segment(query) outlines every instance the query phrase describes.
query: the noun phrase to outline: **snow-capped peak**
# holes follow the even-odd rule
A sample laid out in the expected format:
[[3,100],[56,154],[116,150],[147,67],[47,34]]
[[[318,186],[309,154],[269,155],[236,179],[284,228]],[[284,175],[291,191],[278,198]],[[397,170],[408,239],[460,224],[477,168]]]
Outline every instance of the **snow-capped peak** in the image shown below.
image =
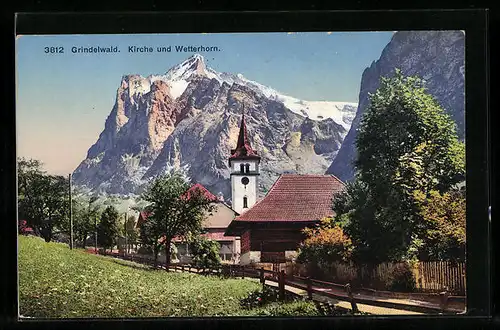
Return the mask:
[[178,98],[186,89],[192,76],[199,75],[218,80],[221,84],[225,82],[230,85],[237,84],[245,86],[269,98],[282,103],[293,112],[309,118],[313,120],[322,120],[330,118],[348,130],[354,117],[357,107],[357,103],[343,102],[319,101],[307,101],[299,99],[283,94],[272,88],[246,78],[240,73],[235,74],[224,72],[218,72],[206,66],[204,57],[199,54],[194,54],[181,63],[176,65],[167,71],[165,75],[149,77],[150,82],[160,79],[166,81],[170,86],[170,93],[172,98]]
[[168,70],[165,76],[168,80],[186,80],[190,78],[194,73],[203,75],[207,73],[205,62],[203,56],[198,54],[194,54],[184,61]]

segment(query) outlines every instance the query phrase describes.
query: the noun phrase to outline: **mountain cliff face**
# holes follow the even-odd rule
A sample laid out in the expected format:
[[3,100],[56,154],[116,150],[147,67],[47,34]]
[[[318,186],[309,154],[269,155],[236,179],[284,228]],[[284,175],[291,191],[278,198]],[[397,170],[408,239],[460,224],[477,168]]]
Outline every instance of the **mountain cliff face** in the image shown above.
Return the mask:
[[352,180],[354,173],[352,163],[356,157],[355,141],[358,127],[362,116],[369,104],[368,93],[374,93],[379,86],[381,77],[393,75],[395,68],[400,68],[404,75],[417,75],[426,81],[426,87],[428,91],[438,102],[457,124],[457,130],[460,139],[464,140],[465,128],[465,90],[464,86],[465,80],[465,34],[460,31],[415,31],[413,32],[396,32],[390,42],[384,49],[379,59],[373,62],[371,66],[365,70],[362,76],[357,113],[337,155],[326,173],[335,175],[344,181]]
[[216,194],[221,192],[226,198],[230,197],[230,187],[228,161],[230,149],[235,148],[241,116],[244,111],[252,145],[262,158],[261,162],[260,191],[265,192],[282,172],[313,173],[324,173],[337,153],[354,117],[357,104],[324,101],[310,102],[283,95],[270,88],[249,80],[240,75],[218,72],[206,67],[203,57],[195,55],[171,69],[164,75],[144,77],[133,75],[124,76],[117,91],[115,104],[96,143],[89,150],[86,159],[78,166],[73,175],[75,184],[100,192],[111,194],[139,194],[149,180],[162,173],[172,165],[180,167],[189,164],[189,175],[194,182],[200,183]]

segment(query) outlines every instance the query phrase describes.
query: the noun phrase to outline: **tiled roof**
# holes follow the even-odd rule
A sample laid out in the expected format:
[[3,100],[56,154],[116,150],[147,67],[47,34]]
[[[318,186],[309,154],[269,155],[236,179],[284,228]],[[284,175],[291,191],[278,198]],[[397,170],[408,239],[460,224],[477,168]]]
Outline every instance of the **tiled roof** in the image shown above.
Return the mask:
[[207,199],[211,201],[219,201],[219,198],[214,195],[209,191],[202,185],[198,183],[188,189],[182,196],[185,197],[190,198],[192,193],[196,191],[198,191]]
[[236,149],[231,150],[231,154],[230,159],[239,158],[260,158],[252,148],[248,136],[244,113],[243,112],[240,128]]
[[250,222],[285,221],[289,222],[298,221],[316,221],[328,216],[333,216],[332,201],[334,194],[344,189],[344,185],[339,179],[332,175],[311,175],[283,174],[278,179],[264,198],[247,211],[238,216],[233,222]]

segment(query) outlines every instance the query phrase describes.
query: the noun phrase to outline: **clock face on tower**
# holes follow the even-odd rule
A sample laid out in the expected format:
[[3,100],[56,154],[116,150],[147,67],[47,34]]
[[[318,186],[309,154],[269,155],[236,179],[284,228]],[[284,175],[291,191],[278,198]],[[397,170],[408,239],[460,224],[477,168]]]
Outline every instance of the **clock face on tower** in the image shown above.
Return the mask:
[[249,182],[249,181],[248,177],[243,177],[241,180],[241,181],[243,185],[247,185]]

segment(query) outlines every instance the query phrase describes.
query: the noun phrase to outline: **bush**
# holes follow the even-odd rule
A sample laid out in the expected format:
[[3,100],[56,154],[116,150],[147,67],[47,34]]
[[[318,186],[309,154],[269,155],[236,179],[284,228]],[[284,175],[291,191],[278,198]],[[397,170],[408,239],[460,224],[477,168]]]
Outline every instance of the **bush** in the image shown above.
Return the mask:
[[32,228],[28,226],[26,220],[21,220],[20,222],[19,220],[18,230],[19,234],[26,235],[34,234],[34,232]]
[[339,261],[346,261],[350,259],[352,248],[352,243],[350,239],[339,225],[333,223],[331,218],[326,218],[321,221],[319,228],[308,228],[304,229],[304,234],[306,235],[306,239],[301,244],[299,250],[298,261],[302,263],[309,262],[318,264],[323,263],[329,263]]
[[[240,306],[249,309],[266,305],[270,303],[277,302],[279,299],[279,292],[275,289],[267,286],[262,290],[256,290],[252,292],[246,297],[240,300]],[[285,291],[285,301],[292,301],[296,298],[290,293]]]
[[321,315],[313,303],[308,301],[296,301],[291,303],[285,304],[278,304],[266,309],[259,313],[260,316],[290,317],[307,316],[319,316]]
[[219,255],[220,247],[219,243],[215,241],[209,240],[203,237],[197,237],[190,245],[193,256],[193,263],[196,267],[207,268],[218,268],[221,264],[221,260]]

